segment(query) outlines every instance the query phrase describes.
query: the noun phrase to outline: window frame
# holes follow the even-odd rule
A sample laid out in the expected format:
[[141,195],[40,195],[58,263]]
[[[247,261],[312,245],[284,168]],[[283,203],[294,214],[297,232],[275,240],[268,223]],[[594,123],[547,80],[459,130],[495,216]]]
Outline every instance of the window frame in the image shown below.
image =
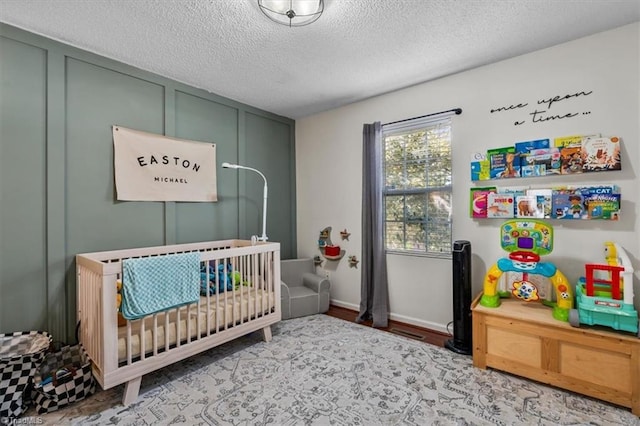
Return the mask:
[[[383,243],[387,254],[415,256],[416,257],[441,258],[451,259],[452,255],[453,243],[453,227],[452,208],[453,198],[452,143],[452,126],[451,113],[445,116],[431,117],[420,117],[382,125],[381,139],[382,143],[382,150],[381,165],[383,184],[381,188],[384,229]],[[443,125],[448,127],[449,134],[448,145],[449,155],[448,159],[449,167],[448,184],[435,186],[429,186],[427,181],[429,169],[429,156],[424,157],[425,166],[424,187],[387,188],[388,180],[387,170],[389,162],[387,158],[388,143],[386,138],[394,136],[422,132]],[[407,217],[406,196],[417,195],[425,194],[423,219],[417,222],[424,224],[425,234],[424,243],[426,248],[418,250],[412,249],[388,248],[387,239],[388,224],[393,223],[399,223],[402,227],[404,245],[407,245],[407,225],[411,223]],[[430,221],[428,213],[430,194],[441,192],[448,193],[449,209],[438,208],[439,211],[448,211],[448,219],[444,220],[437,218],[433,221],[434,225],[432,232],[436,230],[442,225],[446,225],[450,239],[448,250],[440,251],[429,251],[429,225]],[[387,211],[388,196],[403,196],[403,215],[402,220],[390,220]],[[407,167],[413,160],[407,160],[406,151],[404,151],[403,159],[400,163],[406,177]],[[427,137],[423,144],[426,149],[429,145],[429,138]]]

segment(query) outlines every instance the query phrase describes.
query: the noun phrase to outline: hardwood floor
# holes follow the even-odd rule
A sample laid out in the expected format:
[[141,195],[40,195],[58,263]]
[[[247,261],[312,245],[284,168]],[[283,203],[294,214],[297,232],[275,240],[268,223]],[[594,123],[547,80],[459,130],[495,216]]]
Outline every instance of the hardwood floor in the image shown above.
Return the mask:
[[[450,335],[436,331],[391,320],[390,319],[388,328],[378,328],[381,330],[404,336],[416,340],[438,346],[443,347],[446,341],[453,337]],[[354,322],[358,314],[355,310],[330,305],[329,311],[326,314],[330,316],[352,322]],[[362,324],[364,325],[371,326],[371,320]]]

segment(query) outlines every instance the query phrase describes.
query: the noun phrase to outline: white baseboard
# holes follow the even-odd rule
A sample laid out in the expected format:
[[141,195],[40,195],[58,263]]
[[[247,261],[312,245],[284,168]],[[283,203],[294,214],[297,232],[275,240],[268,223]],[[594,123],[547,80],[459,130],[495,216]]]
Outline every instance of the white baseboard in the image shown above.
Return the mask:
[[344,308],[352,310],[359,312],[359,305],[357,305],[333,299],[331,299],[330,302],[331,305],[335,305],[335,306]]
[[[431,322],[413,318],[407,316],[390,313],[389,319],[407,324],[416,326],[443,333],[450,335],[452,331],[447,330],[447,326],[442,324],[436,323]],[[353,304],[333,299],[329,302],[335,306],[353,310],[357,312],[359,311],[359,305]]]

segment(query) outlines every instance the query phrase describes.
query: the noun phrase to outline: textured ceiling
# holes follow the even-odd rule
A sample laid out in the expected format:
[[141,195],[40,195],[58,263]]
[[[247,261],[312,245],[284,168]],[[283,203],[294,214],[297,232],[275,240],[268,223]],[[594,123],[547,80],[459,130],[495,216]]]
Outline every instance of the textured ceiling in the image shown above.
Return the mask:
[[318,21],[306,27],[290,28],[274,23],[262,14],[255,0],[0,0],[0,21],[277,114],[296,119],[380,94],[526,53],[640,20],[640,0],[325,0],[325,11]]

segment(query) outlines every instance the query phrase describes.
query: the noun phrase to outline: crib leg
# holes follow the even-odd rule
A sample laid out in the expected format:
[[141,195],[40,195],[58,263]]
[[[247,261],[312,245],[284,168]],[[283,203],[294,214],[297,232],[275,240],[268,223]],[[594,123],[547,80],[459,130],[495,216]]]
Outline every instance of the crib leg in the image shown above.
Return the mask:
[[138,397],[142,376],[140,376],[127,382],[125,386],[123,398],[123,406],[127,406],[136,401]]
[[264,341],[266,342],[270,342],[272,338],[271,328],[272,327],[268,326],[262,329]]

